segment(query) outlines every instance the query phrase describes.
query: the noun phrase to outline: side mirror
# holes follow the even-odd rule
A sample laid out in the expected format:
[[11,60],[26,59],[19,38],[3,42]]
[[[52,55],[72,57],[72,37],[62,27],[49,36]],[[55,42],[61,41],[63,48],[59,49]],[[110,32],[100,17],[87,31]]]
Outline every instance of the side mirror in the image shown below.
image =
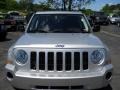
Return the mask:
[[94,25],[93,28],[93,32],[100,32],[100,25]]

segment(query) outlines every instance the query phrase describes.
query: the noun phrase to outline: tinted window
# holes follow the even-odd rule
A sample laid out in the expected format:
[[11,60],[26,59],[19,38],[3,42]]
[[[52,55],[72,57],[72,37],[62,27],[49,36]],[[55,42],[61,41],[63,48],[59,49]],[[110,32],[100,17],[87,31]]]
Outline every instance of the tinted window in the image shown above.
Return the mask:
[[95,14],[94,12],[95,16],[108,16],[103,12],[95,12]]

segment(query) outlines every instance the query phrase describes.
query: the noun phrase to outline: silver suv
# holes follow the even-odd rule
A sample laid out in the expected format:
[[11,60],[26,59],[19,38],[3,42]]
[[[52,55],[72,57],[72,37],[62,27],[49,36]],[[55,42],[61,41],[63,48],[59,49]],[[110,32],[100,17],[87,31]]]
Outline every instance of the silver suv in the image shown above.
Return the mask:
[[88,21],[85,16],[81,13],[79,12],[57,11],[52,11],[54,12],[36,12],[32,17],[26,29],[26,31],[20,39],[10,48],[8,52],[8,56],[7,65],[5,66],[6,70],[6,77],[13,87],[23,89],[37,89],[41,90],[46,89],[52,90],[53,89],[68,89],[72,90],[77,89],[93,89],[105,87],[108,85],[112,77],[113,65],[112,67],[111,60],[109,54],[108,48],[101,42],[101,40],[92,34],[92,31],[99,31],[99,28],[96,28],[92,29]]

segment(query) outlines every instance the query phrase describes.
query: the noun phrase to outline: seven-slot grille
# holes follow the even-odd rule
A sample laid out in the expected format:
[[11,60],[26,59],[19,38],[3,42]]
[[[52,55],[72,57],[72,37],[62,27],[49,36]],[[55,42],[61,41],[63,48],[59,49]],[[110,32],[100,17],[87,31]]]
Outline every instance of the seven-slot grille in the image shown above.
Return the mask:
[[33,70],[39,70],[54,71],[68,71],[75,70],[75,71],[83,69],[81,70],[87,70],[88,68],[88,52],[40,52],[38,53],[33,51],[33,52],[30,53],[30,68]]

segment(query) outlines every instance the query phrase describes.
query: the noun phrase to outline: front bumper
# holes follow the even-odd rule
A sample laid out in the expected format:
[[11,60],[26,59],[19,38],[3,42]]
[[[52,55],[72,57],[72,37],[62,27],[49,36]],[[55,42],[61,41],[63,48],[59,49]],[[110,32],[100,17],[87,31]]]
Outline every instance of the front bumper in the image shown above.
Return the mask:
[[11,65],[6,65],[6,75],[9,72],[13,74],[13,78],[11,79],[7,77],[8,81],[10,82],[13,87],[24,89],[29,89],[27,90],[34,89],[39,89],[35,87],[42,86],[48,86],[50,90],[50,87],[57,86],[70,86],[68,87],[77,86],[83,86],[83,89],[95,89],[104,87],[108,85],[110,80],[112,79],[106,80],[106,74],[109,72],[113,73],[113,67],[110,63],[110,65],[105,66],[102,70],[98,72],[80,73],[74,73],[73,71],[73,74],[66,74],[61,72],[60,71],[58,75],[58,73],[54,73],[52,72],[48,74],[47,72],[43,74],[43,73],[36,72],[32,71],[30,72],[26,72],[22,71],[24,72],[19,71],[15,72],[14,69],[15,67]]

